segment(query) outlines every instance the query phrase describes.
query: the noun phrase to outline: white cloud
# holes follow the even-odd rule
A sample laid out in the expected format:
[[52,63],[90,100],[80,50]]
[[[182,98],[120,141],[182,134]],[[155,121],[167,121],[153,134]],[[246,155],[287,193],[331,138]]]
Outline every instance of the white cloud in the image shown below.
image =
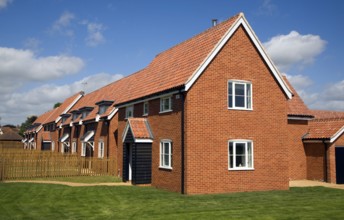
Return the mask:
[[0,9],[6,8],[8,5],[8,4],[12,2],[14,0],[0,0]]
[[344,111],[344,80],[339,82],[328,85],[323,89],[322,89],[317,92],[310,91],[310,88],[307,88],[310,84],[308,77],[300,75],[298,76],[289,76],[288,79],[293,86],[306,104],[310,109],[334,110],[337,111]]
[[105,42],[105,38],[103,34],[103,32],[105,29],[106,28],[102,25],[104,24],[98,23],[85,21],[81,23],[87,26],[87,29],[88,35],[85,40],[86,41],[86,45],[92,47],[98,46],[100,44]]
[[[25,121],[26,117],[32,115],[39,115],[53,108],[53,105],[58,102],[63,102],[67,98],[75,94],[80,91],[84,91],[88,93],[119,79],[124,76],[120,74],[115,74],[113,75],[105,73],[99,73],[94,75],[86,77],[80,80],[70,84],[60,85],[50,84],[46,84],[38,87],[26,92],[20,92],[10,93],[0,96],[0,101],[3,105],[0,105],[0,110],[3,123],[20,124]],[[83,83],[87,82],[87,84]]]
[[30,50],[25,50],[12,48],[0,47],[0,76],[2,80],[0,82],[0,87],[5,86],[10,82],[35,81],[42,81],[46,80],[55,79],[66,75],[78,73],[84,66],[84,62],[81,58],[77,57],[62,55],[42,57],[38,57]]
[[58,33],[71,37],[75,36],[74,35],[74,31],[70,28],[72,21],[73,20],[75,19],[75,15],[74,14],[67,11],[60,16],[58,20],[55,21],[52,27],[52,31],[55,32],[60,32]]
[[272,38],[267,42],[264,43],[266,50],[274,62],[278,67],[282,71],[288,71],[291,67],[308,65],[313,63],[316,56],[320,54],[324,51],[327,42],[321,39],[320,36],[308,34],[309,35],[300,35],[297,31],[292,31],[287,35],[279,35]]
[[277,9],[276,5],[272,4],[271,1],[272,0],[263,0],[263,2],[261,6],[260,6],[258,10],[258,14],[263,15],[272,15]]
[[284,74],[286,75],[288,80],[296,90],[302,90],[308,87],[313,84],[313,82],[308,76],[302,75],[292,75]]

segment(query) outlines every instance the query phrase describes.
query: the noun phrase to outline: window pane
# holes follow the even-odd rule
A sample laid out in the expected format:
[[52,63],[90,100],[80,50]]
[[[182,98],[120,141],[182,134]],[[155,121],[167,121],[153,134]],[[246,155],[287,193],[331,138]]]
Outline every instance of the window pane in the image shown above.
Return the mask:
[[169,156],[170,155],[166,154],[164,156],[164,166],[169,166]]
[[237,155],[236,158],[236,167],[246,167],[245,155]]
[[228,97],[228,104],[231,109],[233,106],[233,97],[234,96],[230,95]]
[[236,95],[240,95],[244,96],[245,94],[245,85],[243,84],[235,84],[235,93]]
[[169,143],[164,143],[164,154],[169,154]]
[[232,95],[232,90],[233,82],[228,82],[228,94],[231,95]]
[[248,164],[248,168],[252,168],[253,166],[252,161],[253,163],[252,156],[252,151],[251,142],[248,142],[247,145],[247,150],[248,154],[247,152],[248,156],[247,154],[248,162],[247,160]]
[[233,155],[233,144],[231,141],[229,144],[229,167],[232,168],[233,168],[233,158],[234,160]]
[[169,98],[165,98],[167,99],[164,99],[164,106],[163,110],[169,110],[170,108]]
[[246,87],[247,102],[247,108],[251,108],[251,84],[247,84]]
[[235,107],[245,107],[245,97],[243,96],[235,96]]
[[235,166],[238,167],[246,167],[245,152],[245,144],[243,143],[236,143],[236,158],[235,156],[236,160]]

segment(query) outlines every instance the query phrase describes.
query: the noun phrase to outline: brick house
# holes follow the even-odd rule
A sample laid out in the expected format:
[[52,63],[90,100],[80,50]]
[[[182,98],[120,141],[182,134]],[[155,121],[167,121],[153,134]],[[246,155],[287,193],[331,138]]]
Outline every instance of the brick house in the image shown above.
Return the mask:
[[[288,157],[287,134],[287,100],[292,97],[292,93],[267,55],[258,39],[242,14],[239,14],[212,28],[159,54],[145,69],[116,82],[114,93],[125,94],[117,97],[115,105],[118,109],[118,166],[124,181],[130,180],[134,183],[150,183],[156,187],[189,194],[288,189]],[[151,160],[151,166],[140,166]]]
[[83,92],[79,92],[68,98],[58,107],[47,112],[39,116],[31,126],[26,130],[25,135],[24,148],[29,149],[48,150],[55,151],[55,146],[58,140],[58,131],[56,128],[56,126],[62,119],[60,115],[65,113],[69,111],[79,100],[83,96]]
[[[146,68],[84,96],[67,111],[60,114],[61,120],[55,122],[51,120],[44,125],[56,124],[58,151],[62,153],[75,153],[87,157],[109,157],[116,158],[119,176],[125,181],[130,181],[134,184],[150,184],[156,187],[187,194],[232,192],[288,189],[289,179],[319,179],[335,181],[333,158],[338,145],[344,146],[342,138],[343,128],[339,126],[342,121],[336,118],[332,121],[340,121],[333,130],[325,128],[326,135],[320,135],[317,129],[321,120],[319,111],[310,111],[287,80],[283,78],[268,56],[243,14],[241,13],[159,54],[155,58]],[[327,158],[323,153],[315,156],[323,143],[327,144]]]

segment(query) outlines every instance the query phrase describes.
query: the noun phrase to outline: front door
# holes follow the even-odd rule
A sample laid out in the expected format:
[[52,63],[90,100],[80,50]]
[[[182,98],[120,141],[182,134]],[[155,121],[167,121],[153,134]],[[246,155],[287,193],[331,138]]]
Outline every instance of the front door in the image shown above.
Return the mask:
[[344,147],[336,147],[335,150],[336,169],[336,183],[339,184],[344,184]]

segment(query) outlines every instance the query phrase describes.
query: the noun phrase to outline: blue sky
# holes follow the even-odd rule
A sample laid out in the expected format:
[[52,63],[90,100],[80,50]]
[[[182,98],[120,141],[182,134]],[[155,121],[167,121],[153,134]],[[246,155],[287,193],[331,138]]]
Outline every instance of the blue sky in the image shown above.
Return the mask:
[[120,78],[143,68],[159,53],[209,28],[213,18],[223,21],[240,12],[244,12],[245,16],[281,73],[285,73],[309,107],[315,109],[344,110],[344,45],[342,41],[344,14],[344,1],[338,0],[291,0],[287,1],[265,0],[197,0],[192,1],[178,0],[115,1],[103,0],[0,0],[0,103],[1,124],[21,124],[29,115],[39,115],[53,107],[54,103],[59,102],[81,90],[89,92]]

